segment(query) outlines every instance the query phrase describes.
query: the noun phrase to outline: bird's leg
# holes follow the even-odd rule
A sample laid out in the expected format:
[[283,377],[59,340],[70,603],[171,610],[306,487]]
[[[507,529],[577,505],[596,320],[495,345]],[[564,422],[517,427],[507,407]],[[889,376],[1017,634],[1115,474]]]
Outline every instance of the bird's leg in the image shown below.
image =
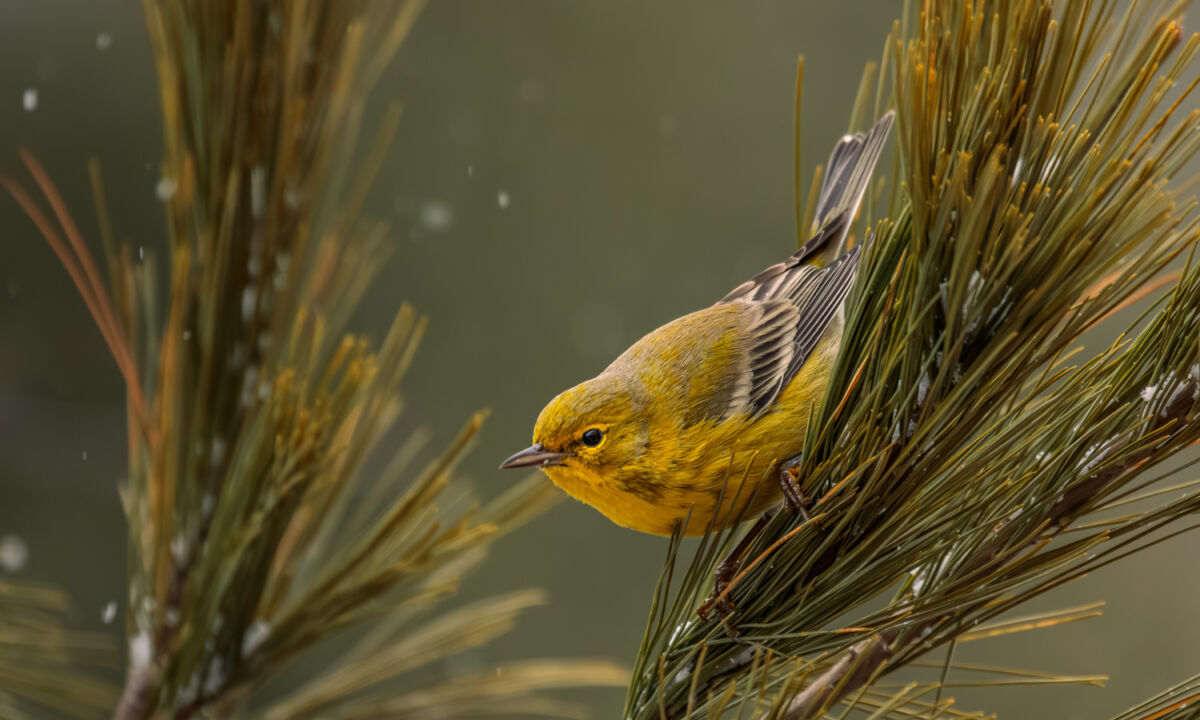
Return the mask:
[[[774,515],[774,508],[764,511],[735,547],[718,565],[714,573],[714,582],[711,594],[697,610],[699,616],[707,620],[709,612],[715,610],[720,617],[727,635],[736,641],[740,634],[729,620],[736,606],[724,595],[741,567],[743,557]],[[779,477],[787,508],[793,512],[798,512],[805,522],[811,522],[807,500],[801,491],[796,476],[792,474],[799,467],[802,457],[798,455],[779,465]]]
[[779,469],[779,479],[786,504],[791,512],[798,512],[805,522],[810,522],[811,518],[808,511],[808,502],[801,490],[797,476],[793,475],[793,471],[798,471],[803,456],[798,455],[780,464]]
[[736,638],[738,633],[727,620],[735,608],[733,604],[724,594],[741,566],[742,558],[753,542],[763,531],[774,514],[774,510],[769,509],[764,511],[735,547],[718,565],[714,573],[714,582],[712,592],[706,600],[697,610],[698,615],[706,620],[710,610],[715,610],[721,618],[727,633],[731,638]]

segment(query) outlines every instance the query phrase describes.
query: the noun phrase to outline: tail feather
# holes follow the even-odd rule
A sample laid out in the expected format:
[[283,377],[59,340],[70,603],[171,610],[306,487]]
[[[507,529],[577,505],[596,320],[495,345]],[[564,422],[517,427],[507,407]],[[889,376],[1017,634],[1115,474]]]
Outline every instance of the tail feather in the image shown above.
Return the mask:
[[839,254],[854,217],[869,185],[873,172],[894,121],[894,111],[888,111],[867,133],[858,133],[842,137],[832,151],[826,169],[825,177],[819,194],[809,240],[797,255],[802,259],[808,259],[825,248],[833,248]]

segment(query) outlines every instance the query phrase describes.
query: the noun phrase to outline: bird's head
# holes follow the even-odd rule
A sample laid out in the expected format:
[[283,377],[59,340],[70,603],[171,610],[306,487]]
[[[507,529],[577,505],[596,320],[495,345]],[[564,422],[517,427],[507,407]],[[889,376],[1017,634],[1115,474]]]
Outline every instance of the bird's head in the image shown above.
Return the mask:
[[581,500],[594,504],[588,495],[603,483],[614,481],[624,470],[636,465],[645,453],[648,437],[644,407],[630,382],[616,374],[605,373],[558,394],[540,413],[533,434],[534,445],[504,460],[500,468],[539,467],[558,485]]

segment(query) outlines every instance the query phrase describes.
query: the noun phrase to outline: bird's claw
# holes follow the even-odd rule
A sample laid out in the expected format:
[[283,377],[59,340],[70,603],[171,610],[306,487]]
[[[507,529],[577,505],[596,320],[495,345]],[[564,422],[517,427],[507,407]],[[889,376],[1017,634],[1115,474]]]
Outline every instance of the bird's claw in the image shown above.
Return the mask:
[[789,510],[794,513],[799,513],[805,522],[811,522],[811,517],[808,511],[808,501],[802,493],[798,480],[799,467],[801,460],[799,455],[779,465],[779,479],[785,502]]
[[709,613],[715,611],[720,618],[727,636],[734,640],[740,639],[740,633],[732,623],[731,618],[736,610],[736,606],[729,598],[728,592],[741,566],[743,557],[754,541],[760,535],[774,514],[774,510],[768,510],[763,513],[731,552],[718,564],[713,577],[713,588],[709,596],[697,610],[697,614],[704,620],[708,620]]
[[727,564],[729,559],[720,564],[716,570],[713,589],[706,601],[697,609],[697,613],[703,620],[708,620],[710,612],[715,612],[720,621],[727,636],[735,641],[740,639],[740,632],[731,620],[737,609],[733,602],[725,595],[725,591],[728,587],[730,579],[738,567],[737,563]]
[[728,598],[726,592],[734,576],[740,565],[740,557],[736,557],[732,554],[721,561],[714,572],[714,579],[712,591],[703,604],[697,609],[697,613],[702,619],[707,620],[710,612],[715,611],[722,621],[726,621],[731,614],[736,610],[736,606]]

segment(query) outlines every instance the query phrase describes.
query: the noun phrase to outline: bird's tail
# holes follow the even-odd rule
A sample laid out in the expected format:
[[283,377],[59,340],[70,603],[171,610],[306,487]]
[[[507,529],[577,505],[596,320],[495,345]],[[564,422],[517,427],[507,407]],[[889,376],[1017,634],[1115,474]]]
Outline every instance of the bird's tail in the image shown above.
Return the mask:
[[888,111],[868,132],[842,136],[832,151],[827,164],[823,183],[818,198],[810,238],[797,254],[799,259],[809,264],[824,266],[844,252],[843,244],[872,177],[874,169],[894,121],[894,111]]

